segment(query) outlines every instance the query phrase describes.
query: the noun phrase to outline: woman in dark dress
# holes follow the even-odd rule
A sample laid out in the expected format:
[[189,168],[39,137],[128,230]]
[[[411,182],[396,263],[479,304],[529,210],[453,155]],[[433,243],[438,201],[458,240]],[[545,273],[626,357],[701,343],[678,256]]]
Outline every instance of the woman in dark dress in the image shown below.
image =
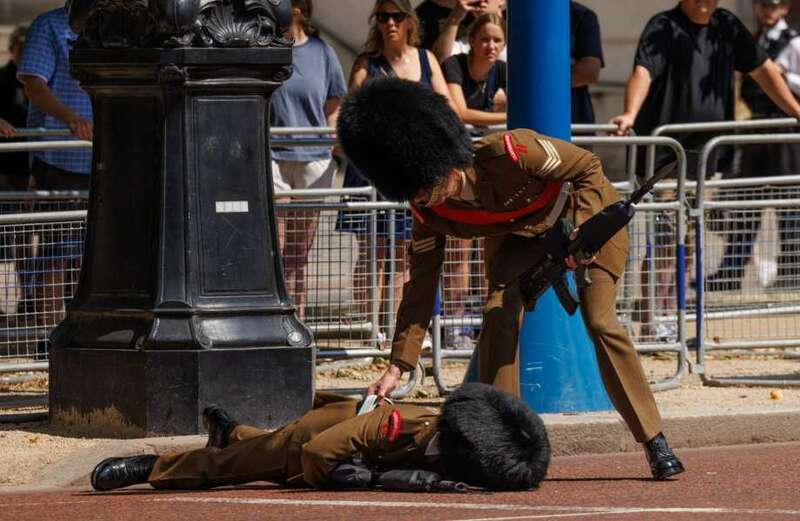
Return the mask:
[[451,56],[441,64],[451,97],[459,115],[465,123],[477,126],[504,125],[507,121],[506,108],[507,70],[506,63],[497,58],[506,46],[506,24],[502,17],[496,14],[485,14],[478,17],[469,29],[470,53]]

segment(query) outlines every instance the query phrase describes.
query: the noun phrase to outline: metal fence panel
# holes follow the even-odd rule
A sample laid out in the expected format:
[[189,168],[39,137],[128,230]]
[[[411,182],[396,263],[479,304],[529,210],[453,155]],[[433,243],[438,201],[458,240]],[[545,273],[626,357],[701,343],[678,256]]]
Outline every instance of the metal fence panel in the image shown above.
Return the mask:
[[[710,375],[711,352],[717,350],[759,349],[759,355],[783,356],[785,349],[800,347],[800,255],[800,175],[713,182],[702,180],[698,183],[697,223],[698,241],[696,280],[704,281],[697,289],[697,328],[698,344],[697,369],[705,384],[721,386],[729,385],[792,386],[800,385],[800,378],[792,378],[785,375],[737,375],[718,377]],[[710,154],[719,146],[788,143],[800,143],[800,137],[794,133],[750,136],[722,136],[712,139],[706,146],[700,159],[700,168],[704,168]]]

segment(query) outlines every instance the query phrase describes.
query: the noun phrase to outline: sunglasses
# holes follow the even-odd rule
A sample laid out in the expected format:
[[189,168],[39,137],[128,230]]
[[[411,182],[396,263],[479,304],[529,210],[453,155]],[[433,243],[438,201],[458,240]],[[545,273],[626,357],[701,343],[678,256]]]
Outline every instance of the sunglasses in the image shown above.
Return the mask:
[[400,12],[381,12],[376,14],[376,19],[378,23],[382,24],[386,24],[391,19],[397,24],[399,24],[406,20],[408,16],[406,13]]

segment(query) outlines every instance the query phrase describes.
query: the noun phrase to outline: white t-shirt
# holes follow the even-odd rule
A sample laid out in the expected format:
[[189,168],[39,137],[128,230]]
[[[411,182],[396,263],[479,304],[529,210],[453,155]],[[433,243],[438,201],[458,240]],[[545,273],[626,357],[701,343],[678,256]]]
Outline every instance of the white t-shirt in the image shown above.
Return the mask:
[[[775,61],[778,65],[784,71],[787,82],[791,90],[796,96],[800,96],[800,36],[792,39]],[[787,26],[784,20],[780,21],[784,23],[775,24],[782,30]]]

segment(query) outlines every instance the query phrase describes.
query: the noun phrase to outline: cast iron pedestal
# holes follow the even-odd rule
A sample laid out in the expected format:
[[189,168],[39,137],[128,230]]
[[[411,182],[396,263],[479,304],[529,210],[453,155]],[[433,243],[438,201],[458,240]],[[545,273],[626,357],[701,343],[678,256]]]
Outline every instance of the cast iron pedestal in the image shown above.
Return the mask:
[[277,426],[304,413],[312,404],[314,359],[310,332],[297,320],[284,287],[274,221],[268,140],[268,109],[270,96],[291,73],[291,47],[282,48],[82,49],[72,53],[73,72],[92,97],[95,113],[95,147],[86,245],[78,290],[65,319],[54,332],[50,366],[50,417],[58,425],[113,436],[199,433],[203,429],[199,419],[203,406],[221,404],[242,422],[265,427]]

